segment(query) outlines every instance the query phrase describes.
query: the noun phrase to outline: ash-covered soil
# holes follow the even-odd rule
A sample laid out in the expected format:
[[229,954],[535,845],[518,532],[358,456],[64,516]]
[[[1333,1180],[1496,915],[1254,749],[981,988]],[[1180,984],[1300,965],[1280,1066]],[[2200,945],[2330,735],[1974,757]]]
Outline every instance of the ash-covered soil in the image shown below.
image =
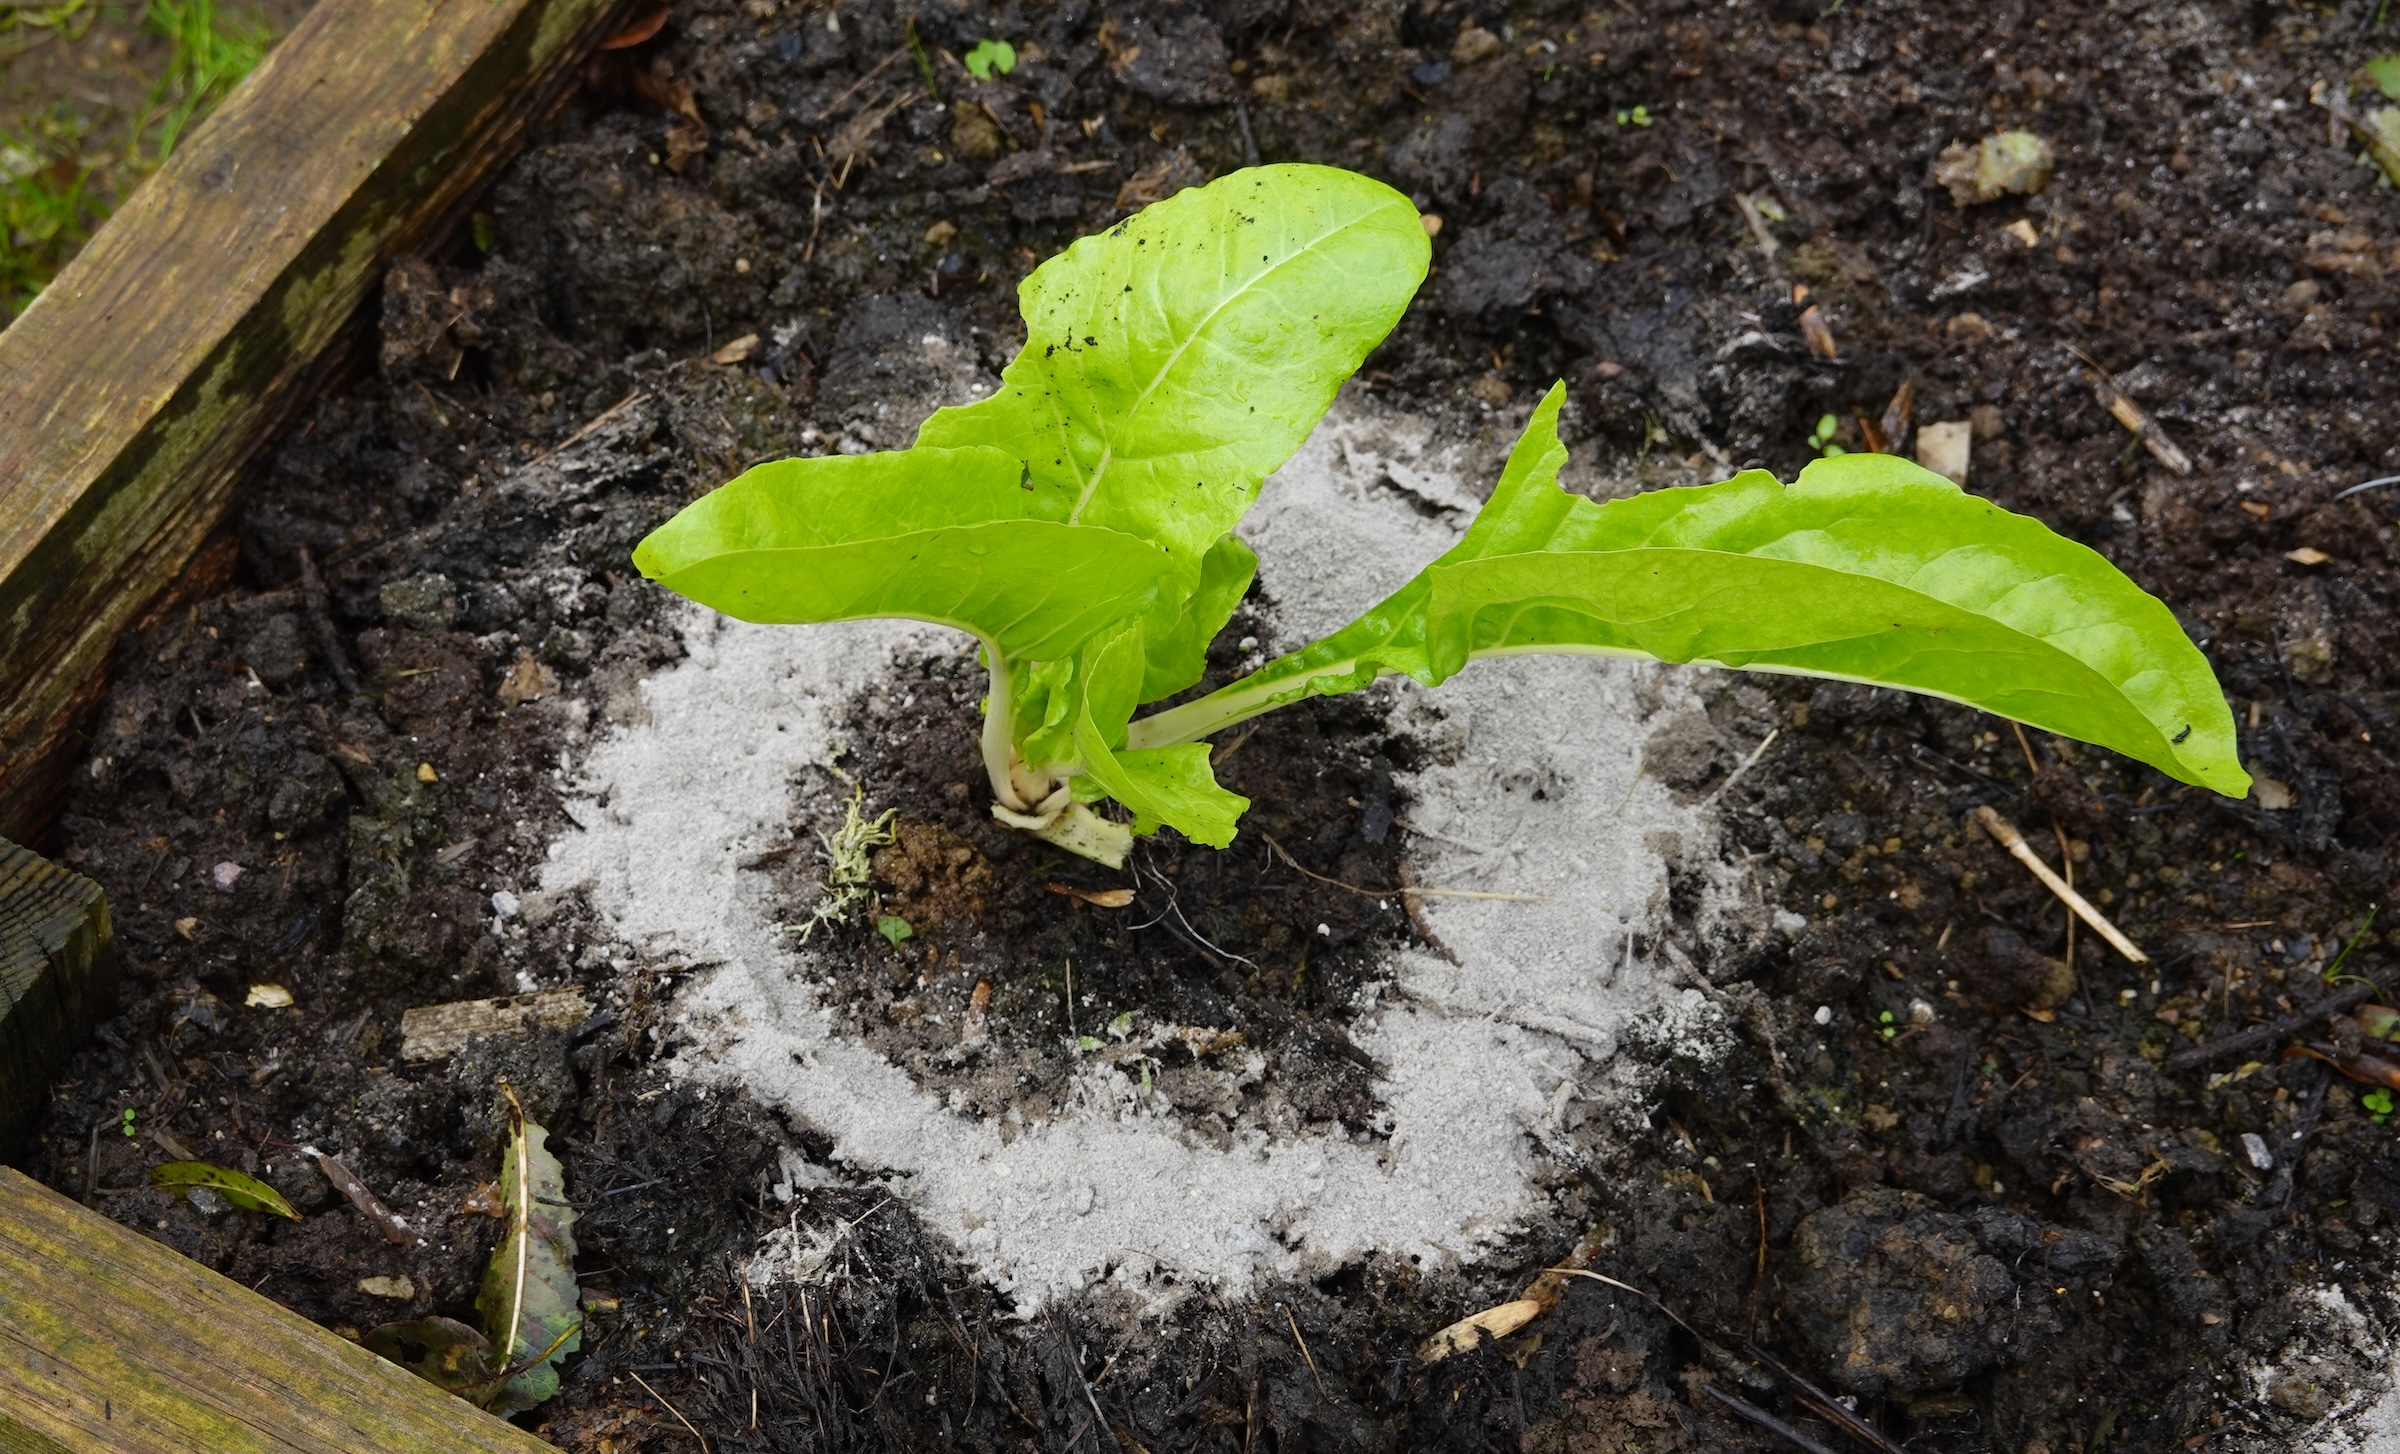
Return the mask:
[[[583,1215],[587,1347],[536,1426],[574,1450],[713,1448],[1644,1449],[1778,1447],[1720,1393],[1840,1444],[1771,1355],[1917,1450],[2282,1449],[2387,1384],[2400,1157],[2359,1087],[2273,1044],[2192,1070],[2166,1055],[2310,1003],[2343,941],[2349,973],[2389,973],[2388,928],[2356,932],[2394,886],[2394,492],[2331,496],[2400,467],[2389,411],[2400,199],[2334,141],[2310,94],[2400,41],[2369,4],[2028,7],[1205,3],[924,8],[913,15],[932,98],[900,7],[682,3],[657,39],[617,53],[443,251],[395,269],[360,367],[257,467],[238,517],[189,591],[128,638],[52,850],[106,885],[132,962],[125,1011],[71,1067],[29,1166],[48,1181],[334,1327],[470,1307],[495,1223],[461,1204],[495,1169],[501,1075],[553,1130]],[[1789,477],[1828,412],[1849,441],[1912,379],[1915,419],[1973,424],[1972,488],[2094,546],[2172,604],[2215,661],[2269,794],[2237,805],[1953,707],[1843,687],[1722,682],[1686,745],[1701,790],[1773,728],[1778,744],[1725,798],[1736,853],[1807,926],[1776,947],[1699,965],[1740,1038],[1723,1063],[1669,1063],[1647,1136],[1593,1140],[1552,1232],[1466,1273],[1381,1264],[1135,1329],[1105,1301],[1019,1323],[882,1194],[794,1179],[811,1130],[657,1078],[675,974],[616,947],[580,907],[529,893],[581,743],[643,712],[637,682],[680,649],[625,553],[680,503],[759,458],[907,441],[934,331],[965,378],[1014,351],[1013,283],[1040,258],[1133,207],[1254,159],[1331,161],[1388,177],[1441,219],[1434,277],[1363,385],[1464,435],[1508,435],[1532,392],[1563,376],[1587,477],[1655,487],[1760,462]],[[1292,1115],[1352,1123],[1364,1083],[1338,1073],[1343,991],[1407,920],[1239,851],[1145,850],[1185,914],[1156,924],[1045,889],[1119,883],[1069,866],[1017,874],[963,770],[973,671],[930,661],[908,715],[858,702],[855,771],[906,832],[877,870],[914,962],[854,924],[847,1005],[872,1040],[970,1097],[1009,1093],[935,1057],[921,1017],[963,1015],[986,980],[992,1064],[1054,1075],[1070,954],[1095,1017],[1234,1029],[1319,1074],[1280,1083]],[[1376,789],[1411,749],[1355,701],[1296,709],[1241,749],[1226,777],[1332,768],[1274,835],[1314,871],[1387,885],[1405,840]],[[584,1025],[425,1066],[398,1057],[403,1008],[573,982],[593,998]],[[1591,1269],[1652,1290],[1689,1326],[1589,1280],[1510,1341],[1422,1368],[1416,1342],[1581,1247]],[[2041,193],[1961,208],[1931,174],[1943,147],[2021,125],[2051,140],[2057,173]],[[140,1187],[172,1143],[273,1179],[309,1217],[297,1226],[203,1213]],[[2136,969],[2092,939],[1965,818],[1987,802],[2016,822],[2152,956]],[[386,1244],[293,1151],[333,1150],[430,1235],[421,1248]],[[809,1232],[839,1273],[759,1295],[732,1272],[772,1227]],[[2096,404],[2073,348],[2112,371],[2197,465],[2168,472]],[[835,794],[807,792],[786,866],[796,918]],[[1237,1123],[1264,1081],[1195,1084],[1187,1116]],[[986,35],[1015,42],[1017,69],[977,81],[953,61]],[[1807,284],[1838,355],[1811,351],[1792,284]],[[360,1278],[406,1273],[409,1301],[361,1293]],[[1163,1045],[1159,1081],[1212,1060]],[[264,982],[290,988],[290,1010],[244,1005]]]

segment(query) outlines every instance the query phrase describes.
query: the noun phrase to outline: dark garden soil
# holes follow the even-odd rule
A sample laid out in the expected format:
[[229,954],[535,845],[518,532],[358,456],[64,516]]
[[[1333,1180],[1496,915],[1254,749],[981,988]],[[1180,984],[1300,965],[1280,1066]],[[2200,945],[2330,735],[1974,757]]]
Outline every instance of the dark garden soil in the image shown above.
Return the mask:
[[[683,3],[655,40],[615,53],[445,252],[395,269],[351,373],[267,456],[196,588],[127,638],[53,851],[106,886],[132,961],[124,1011],[71,1066],[29,1166],[51,1184],[336,1328],[470,1308],[498,1224],[461,1206],[496,1171],[501,1077],[552,1130],[578,1204],[589,1328],[558,1399],[526,1421],[574,1450],[749,1449],[1729,1449],[1790,1447],[1728,1411],[1727,1394],[1850,1449],[1770,1356],[1919,1451],[2278,1449],[2388,1371],[2325,1325],[2324,1285],[2391,1327],[2400,1154],[2355,1084],[2277,1041],[2188,1070],[2166,1056],[2316,1001],[2328,960],[2395,886],[2400,602],[2391,491],[2330,503],[2343,486],[2399,471],[2400,198],[2330,138],[2310,94],[2400,41],[2369,4],[1519,4],[924,5]],[[1916,419],[1974,421],[1973,488],[2092,545],[2173,605],[2217,666],[2265,792],[2239,804],[1955,707],[1843,686],[1710,687],[1727,741],[1780,743],[1726,798],[1732,850],[1808,928],[1699,966],[1741,1031],[1728,1061],[1665,1065],[1654,1131],[1629,1143],[1590,1131],[1594,1168],[1557,1184],[1551,1228],[1462,1274],[1379,1261],[1128,1339],[1105,1302],[1019,1319],[875,1188],[802,1191],[809,1217],[847,1219],[852,1275],[827,1289],[745,1293],[732,1269],[793,1213],[770,1195],[783,1145],[822,1152],[810,1129],[659,1076],[675,974],[620,951],[580,905],[528,898],[580,744],[641,712],[637,682],[680,650],[628,549],[685,500],[763,457],[905,444],[927,387],[900,346],[935,325],[993,369],[1016,347],[1013,283],[1041,257],[1146,201],[1260,158],[1329,161],[1386,176],[1439,218],[1435,276],[1361,385],[1473,436],[1565,377],[1572,444],[1596,477],[1673,485],[1753,462],[1794,472],[1821,415],[1874,419],[1910,379]],[[1099,1039],[1116,1013],[1240,1030],[1264,1077],[1195,1075],[1224,1045],[1155,1046],[1162,1083],[1203,1135],[1250,1117],[1370,1123],[1373,1079],[1342,1031],[1349,990],[1413,930],[1398,911],[1291,872],[1261,842],[1349,884],[1392,884],[1405,834],[1391,784],[1416,750],[1362,697],[1282,713],[1231,759],[1229,783],[1267,802],[1233,853],[1146,847],[1136,909],[1102,909],[1074,894],[1120,884],[991,825],[969,744],[978,674],[945,657],[852,704],[852,771],[901,835],[875,862],[887,909],[921,931],[896,954],[864,921],[826,932],[850,965],[835,1004],[891,1058],[988,1113],[1051,1092],[1062,1065],[1066,987],[1011,966],[1076,962]],[[422,1065],[399,1058],[404,1008],[574,982],[595,1007],[584,1024]],[[1420,1367],[1417,1342],[1581,1247],[1592,1269],[1652,1291],[1680,1317],[1586,1280],[1516,1339]],[[2020,125],[2057,148],[2047,190],[1962,209],[1930,175],[1942,147]],[[143,1187],[146,1167],[182,1151],[259,1170],[308,1215],[296,1225],[201,1211]],[[2012,818],[2153,957],[2137,969],[2100,944],[1969,822],[1980,803]],[[2111,370],[2197,464],[2170,474],[2098,405],[2073,349]],[[422,1247],[385,1243],[295,1151],[332,1150],[426,1234]],[[844,789],[805,790],[779,880],[803,918]],[[974,1013],[983,981],[991,1049],[964,1063],[922,1025]],[[1015,72],[977,82],[953,60],[986,35],[1016,43]],[[2358,937],[2346,972],[2393,973],[2388,924]],[[1805,342],[1792,284],[1810,286],[1839,357]],[[1736,199],[1765,197],[1766,257]],[[287,986],[291,1009],[246,1006],[259,983]],[[406,1299],[357,1290],[405,1274]]]

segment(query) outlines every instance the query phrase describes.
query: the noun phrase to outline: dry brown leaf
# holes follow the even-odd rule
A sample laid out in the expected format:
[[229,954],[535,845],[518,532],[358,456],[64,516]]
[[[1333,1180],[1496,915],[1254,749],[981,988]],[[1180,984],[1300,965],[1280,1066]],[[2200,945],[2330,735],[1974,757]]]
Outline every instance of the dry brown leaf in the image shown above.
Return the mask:
[[537,660],[530,651],[521,649],[517,658],[496,691],[497,700],[503,707],[511,708],[556,693],[559,683],[551,669]]
[[1205,181],[1206,175],[1185,147],[1179,145],[1173,153],[1150,167],[1140,170],[1121,185],[1114,203],[1119,210],[1131,210],[1149,205]]
[[1133,902],[1136,892],[1130,888],[1093,890],[1053,881],[1044,884],[1047,891],[1060,896],[1079,900],[1101,908],[1125,908]]
[[753,332],[736,338],[716,349],[710,356],[710,362],[720,365],[734,365],[744,362],[754,354],[761,341],[760,336]]
[[604,51],[625,49],[642,44],[656,36],[666,23],[671,9],[670,4],[660,3],[652,6],[644,13],[636,17],[621,30],[602,41],[599,48]]

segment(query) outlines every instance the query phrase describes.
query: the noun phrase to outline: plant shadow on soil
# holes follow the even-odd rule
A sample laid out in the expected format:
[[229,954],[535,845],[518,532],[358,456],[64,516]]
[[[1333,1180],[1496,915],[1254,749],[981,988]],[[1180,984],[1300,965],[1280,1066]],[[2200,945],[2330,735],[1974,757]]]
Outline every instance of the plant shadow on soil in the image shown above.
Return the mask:
[[[2400,203],[2334,147],[2303,98],[2371,53],[2371,5],[2326,15],[2230,5],[2057,14],[1894,5],[1640,8],[1239,4],[926,11],[915,19],[944,100],[919,97],[901,11],[711,4],[595,68],[585,99],[493,186],[472,235],[387,280],[379,345],[266,460],[185,593],[129,637],[53,843],[108,889],[132,967],[124,1011],[72,1065],[28,1165],[47,1181],[334,1328],[470,1308],[497,1225],[461,1204],[496,1168],[500,1076],[552,1130],[580,1204],[590,1333],[538,1428],[574,1450],[721,1449],[1730,1449],[1779,1447],[1703,1392],[1728,1389],[1832,1443],[1840,1437],[1740,1350],[1750,1338],[1921,1451],[2278,1448],[2385,1377],[2400,1170],[2389,1128],[2317,1062],[2273,1055],[2166,1073],[2165,1054],[2317,998],[2324,965],[2391,885],[2399,796],[2391,510],[2335,489],[2400,467],[2369,402],[2400,397],[2389,341]],[[1721,1063],[1663,1063],[1650,1130],[1590,1135],[1585,1164],[1548,1170],[1553,1220],[1467,1269],[1378,1260],[1140,1331],[1104,1299],[1020,1321],[883,1192],[793,1174],[828,1148],[760,1107],[662,1080],[681,966],[628,952],[582,904],[529,895],[583,746],[642,713],[639,683],[682,649],[626,552],[683,501],[760,458],[904,443],[934,364],[969,381],[1014,350],[1013,280],[1069,238],[1252,153],[1370,169],[1443,217],[1434,279],[1363,382],[1461,437],[1506,441],[1529,391],[1569,378],[1577,467],[1621,490],[1700,481],[1713,451],[1792,473],[1818,416],[1873,415],[1911,377],[1920,418],[1977,421],[1973,488],[2095,546],[2177,607],[2235,699],[2244,757],[2289,792],[2286,808],[2211,802],[2124,763],[1947,706],[1841,686],[1711,684],[1701,789],[1773,728],[1780,744],[1724,798],[1729,849],[1805,930],[1699,966],[1738,1036]],[[1372,1135],[1371,1072],[1346,1049],[1346,993],[1412,932],[1403,915],[1270,862],[1264,833],[1328,878],[1392,885],[1403,843],[1389,781],[1414,751],[1365,702],[1315,703],[1274,717],[1225,770],[1262,804],[1230,854],[1147,845],[1132,881],[1048,856],[980,816],[969,663],[927,658],[854,704],[852,770],[900,820],[879,888],[920,934],[896,951],[864,923],[836,932],[841,1012],[897,1062],[981,1107],[1054,1085],[1117,1017],[1239,1030],[1243,1046],[1158,1045],[1154,1080],[1199,1136],[1285,1115]],[[568,983],[592,997],[585,1024],[422,1065],[399,1058],[404,1008]],[[1421,1368],[1416,1343],[1583,1244],[1596,1269],[1655,1290],[1705,1337],[1588,1281],[1513,1339]],[[1942,145],[2017,123],[2062,143],[2049,190],[1962,211],[1924,178]],[[2154,958],[2119,963],[1965,820],[1987,802],[2023,826]],[[266,1175],[307,1215],[297,1226],[202,1212],[143,1183],[177,1147]],[[2129,451],[2061,345],[2104,360],[2201,462],[2186,480]],[[428,1231],[422,1247],[384,1244],[294,1152],[332,1149]],[[799,918],[841,787],[803,783],[794,851],[761,865]],[[827,1256],[820,1282],[759,1292],[736,1275],[766,1233],[805,1225]],[[983,82],[947,63],[986,34],[1018,44],[1018,70]],[[1801,338],[1791,283],[1809,283],[1844,352],[1817,359]],[[1783,251],[1763,258],[1730,199],[1777,199]],[[990,984],[989,1049],[947,1061],[980,979]],[[2388,975],[2389,946],[2371,933],[2347,968]],[[243,1006],[259,981],[289,986],[291,1010]],[[1124,910],[1051,890],[1137,887]],[[402,1272],[414,1296],[379,1300],[359,1281]]]

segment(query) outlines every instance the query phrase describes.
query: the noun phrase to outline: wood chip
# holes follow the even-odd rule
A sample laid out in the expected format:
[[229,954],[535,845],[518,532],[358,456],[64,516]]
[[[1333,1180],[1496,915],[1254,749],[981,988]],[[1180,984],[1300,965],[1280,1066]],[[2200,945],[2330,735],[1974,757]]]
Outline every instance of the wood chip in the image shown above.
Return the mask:
[[1504,1337],[1520,1328],[1544,1310],[1544,1304],[1535,1298],[1525,1298],[1485,1309],[1444,1328],[1425,1341],[1419,1351],[1420,1363],[1430,1364],[1457,1353],[1471,1350],[1489,1339]]
[[760,336],[753,332],[736,338],[716,349],[710,356],[710,362],[720,365],[732,365],[742,363],[751,357],[760,344]]
[[2303,546],[2285,553],[2284,558],[2297,564],[2309,567],[2320,565],[2331,559],[2328,554],[2313,547]]
[[475,1039],[491,1037],[523,1038],[539,1030],[569,1029],[581,1023],[591,1015],[590,1003],[581,989],[568,988],[510,997],[456,1002],[404,1011],[401,1021],[404,1062],[427,1062],[449,1058]]

